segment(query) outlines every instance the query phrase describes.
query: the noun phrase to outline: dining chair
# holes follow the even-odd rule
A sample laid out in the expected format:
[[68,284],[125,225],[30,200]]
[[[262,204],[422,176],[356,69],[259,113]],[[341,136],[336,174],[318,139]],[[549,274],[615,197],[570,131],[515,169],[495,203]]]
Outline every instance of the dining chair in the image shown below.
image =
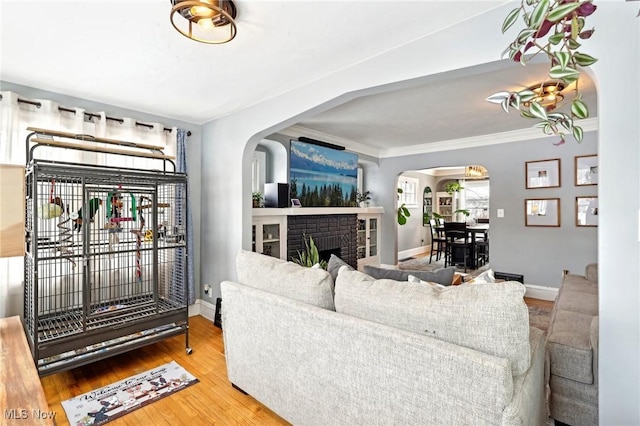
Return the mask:
[[446,239],[444,233],[444,231],[440,228],[436,219],[430,219],[429,224],[430,224],[431,238],[431,249],[429,263],[431,263],[434,252],[436,255],[436,261],[440,260],[441,257],[444,252],[444,250],[446,243]]
[[445,267],[449,266],[462,265],[465,272],[470,265],[472,244],[466,223],[462,222],[445,222],[444,226],[445,238]]
[[482,233],[484,234],[474,236],[476,237],[475,242],[474,241],[475,248],[474,252],[476,268],[485,265],[489,263],[489,237],[487,232]]

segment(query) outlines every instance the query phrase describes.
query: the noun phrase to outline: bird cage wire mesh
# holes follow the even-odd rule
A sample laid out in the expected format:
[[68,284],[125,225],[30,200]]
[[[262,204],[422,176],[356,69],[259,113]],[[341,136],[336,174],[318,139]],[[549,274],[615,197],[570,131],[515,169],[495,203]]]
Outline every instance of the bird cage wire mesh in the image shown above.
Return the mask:
[[57,162],[32,158],[26,168],[25,265],[24,322],[34,358],[41,374],[48,374],[126,351],[176,334],[185,333],[188,354],[188,293],[186,259],[186,192],[187,176],[182,173]]

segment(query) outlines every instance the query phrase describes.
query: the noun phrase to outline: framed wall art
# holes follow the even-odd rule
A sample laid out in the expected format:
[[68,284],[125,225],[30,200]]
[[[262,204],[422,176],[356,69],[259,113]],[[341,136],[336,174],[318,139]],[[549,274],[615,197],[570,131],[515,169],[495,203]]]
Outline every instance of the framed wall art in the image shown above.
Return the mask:
[[577,196],[576,201],[575,218],[577,227],[594,227],[598,225],[598,196]]
[[575,158],[575,186],[598,185],[598,156],[594,154],[595,155],[577,156]]
[[538,199],[525,199],[525,226],[552,227],[560,227],[560,198],[540,198]]
[[560,170],[560,159],[549,159],[551,160],[531,161],[526,162],[526,189],[561,187]]

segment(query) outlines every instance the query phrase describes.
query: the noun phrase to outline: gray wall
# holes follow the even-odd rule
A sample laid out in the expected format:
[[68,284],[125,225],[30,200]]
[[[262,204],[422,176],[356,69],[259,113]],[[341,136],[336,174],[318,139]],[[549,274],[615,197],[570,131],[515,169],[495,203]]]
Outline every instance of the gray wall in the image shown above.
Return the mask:
[[[523,274],[526,283],[549,287],[559,287],[562,270],[567,269],[576,273],[582,273],[586,264],[597,261],[597,228],[575,227],[575,196],[597,195],[598,186],[575,187],[573,176],[575,155],[597,154],[597,132],[587,132],[581,145],[572,141],[560,146],[554,146],[555,138],[547,138],[480,147],[382,159],[377,173],[369,173],[364,185],[377,188],[388,194],[385,200],[392,200],[398,174],[406,170],[414,170],[439,166],[457,166],[461,164],[484,164],[491,175],[490,216],[491,265],[494,270]],[[561,226],[557,228],[524,227],[524,198],[556,198],[561,198]],[[525,189],[525,161],[561,158],[561,188]],[[402,230],[398,230],[395,215],[386,213],[383,218],[381,253],[381,263],[395,264],[397,260],[397,251],[402,249],[399,242],[396,249],[393,242]],[[387,201],[384,205],[385,211],[394,212],[394,203]],[[497,218],[496,211],[499,207],[505,210],[505,218]]]

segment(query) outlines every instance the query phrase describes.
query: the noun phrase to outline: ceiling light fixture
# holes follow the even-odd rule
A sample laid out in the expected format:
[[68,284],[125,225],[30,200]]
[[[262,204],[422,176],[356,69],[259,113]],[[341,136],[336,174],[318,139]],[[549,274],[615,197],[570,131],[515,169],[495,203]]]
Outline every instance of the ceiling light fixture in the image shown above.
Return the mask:
[[[561,92],[565,87],[564,83],[560,81],[545,81],[530,87],[528,89],[533,91],[537,96],[531,100],[550,110],[554,109],[564,98],[564,96]],[[526,102],[524,106],[529,106],[530,102]]]
[[173,6],[171,11],[170,20],[175,29],[187,38],[200,42],[210,44],[222,44],[231,41],[236,35],[236,25],[234,21],[237,15],[237,10],[235,4],[230,0],[170,0]]
[[465,168],[465,178],[470,179],[483,179],[488,176],[488,172],[486,168],[482,166],[478,165],[466,165]]

